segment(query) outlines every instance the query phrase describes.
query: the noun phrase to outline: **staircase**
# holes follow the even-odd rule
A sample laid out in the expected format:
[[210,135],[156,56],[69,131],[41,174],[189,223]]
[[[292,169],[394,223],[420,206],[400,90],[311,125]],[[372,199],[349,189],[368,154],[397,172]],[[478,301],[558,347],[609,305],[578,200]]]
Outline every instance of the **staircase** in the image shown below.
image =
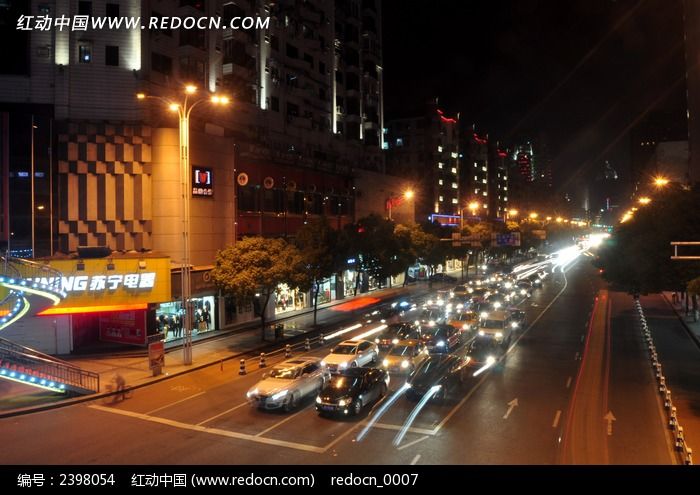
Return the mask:
[[[0,338],[0,379],[15,381],[31,386],[62,393],[88,394],[99,391],[99,375],[93,372],[83,370],[67,362],[12,342],[6,339]],[[62,273],[46,265],[18,258],[0,257],[0,287],[8,291],[0,301],[0,331],[20,319],[30,311],[34,314],[60,302],[66,296],[61,287]]]

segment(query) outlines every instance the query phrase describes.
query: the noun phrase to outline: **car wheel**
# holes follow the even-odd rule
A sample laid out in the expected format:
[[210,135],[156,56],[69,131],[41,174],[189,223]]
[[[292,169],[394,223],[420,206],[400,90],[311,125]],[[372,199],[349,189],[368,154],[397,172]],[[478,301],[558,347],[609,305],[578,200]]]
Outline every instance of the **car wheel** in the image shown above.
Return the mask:
[[289,412],[296,408],[298,400],[297,396],[294,392],[285,403],[284,408],[285,412]]
[[353,409],[353,413],[355,416],[359,415],[362,409],[362,400],[358,398],[354,405]]
[[351,367],[355,368],[356,367],[358,366],[356,361],[353,361],[350,366]]

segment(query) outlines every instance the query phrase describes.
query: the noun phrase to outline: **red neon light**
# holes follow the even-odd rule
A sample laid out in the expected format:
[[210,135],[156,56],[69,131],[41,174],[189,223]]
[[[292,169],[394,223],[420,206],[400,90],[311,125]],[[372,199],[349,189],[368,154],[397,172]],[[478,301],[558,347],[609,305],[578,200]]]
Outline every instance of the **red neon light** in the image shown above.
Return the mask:
[[486,144],[488,143],[488,139],[486,138],[480,138],[477,133],[473,133],[473,137],[475,141],[479,144]]
[[80,307],[58,307],[50,308],[38,313],[38,316],[56,315],[75,314],[83,314],[103,312],[125,311],[132,310],[143,310],[147,309],[147,303],[141,303],[139,304],[109,305],[102,306]]
[[457,123],[456,119],[444,117],[444,114],[442,110],[438,109],[437,110],[438,115],[440,115],[440,118],[443,123],[448,123],[452,124]]
[[360,297],[360,298],[332,307],[332,310],[336,311],[340,311],[347,312],[362,308],[375,303],[380,302],[380,298],[366,297]]
[[503,158],[507,157],[507,153],[503,151],[499,150],[498,151],[498,156]]
[[441,109],[437,109],[437,113],[440,115],[443,115],[443,111]]

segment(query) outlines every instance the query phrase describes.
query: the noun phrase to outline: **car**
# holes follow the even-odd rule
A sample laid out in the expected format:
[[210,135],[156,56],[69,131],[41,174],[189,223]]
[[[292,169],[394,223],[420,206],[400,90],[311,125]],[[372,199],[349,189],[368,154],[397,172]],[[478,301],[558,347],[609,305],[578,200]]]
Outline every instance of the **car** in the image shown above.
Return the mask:
[[482,337],[489,337],[506,348],[510,345],[513,332],[518,329],[519,324],[511,318],[513,316],[506,311],[494,311],[482,314],[481,316],[477,336]]
[[409,400],[418,400],[427,393],[432,393],[431,399],[441,400],[446,398],[450,391],[460,386],[467,377],[468,370],[466,358],[453,354],[432,354],[426,359],[409,376],[406,383],[407,387],[406,395]]
[[451,315],[448,319],[447,324],[452,326],[463,332],[467,332],[476,329],[478,325],[479,319],[479,313],[472,311],[466,311],[464,312],[458,313]]
[[380,351],[384,351],[388,350],[393,346],[404,340],[419,338],[420,334],[419,331],[413,324],[406,322],[397,323],[391,324],[376,337],[375,341]]
[[504,348],[494,339],[488,336],[477,336],[469,345],[467,350],[466,361],[467,366],[471,368],[476,372],[484,367],[496,364],[500,357],[504,355]]
[[317,394],[330,379],[330,373],[322,367],[319,358],[301,358],[287,360],[274,366],[269,372],[264,374],[262,379],[253,386],[246,394],[248,401],[253,405],[261,409],[277,409],[281,408],[286,411],[290,411],[295,408],[303,397],[312,394]]
[[421,325],[421,339],[425,344],[429,352],[439,352],[437,353],[448,352],[461,344],[461,331],[450,325],[444,324],[439,324],[431,325]]
[[332,415],[336,414],[347,415],[359,415],[364,407],[380,399],[386,395],[390,380],[387,370],[372,368],[350,368],[332,376],[330,381],[319,394],[316,399],[316,409],[320,415]]
[[452,297],[457,297],[459,298],[468,296],[470,292],[469,293],[469,289],[470,288],[465,285],[457,285],[451,290]]
[[441,272],[440,273],[436,273],[430,276],[430,281],[437,282],[453,282],[451,283],[457,282],[457,278],[446,274],[447,273]]
[[382,368],[393,374],[402,373],[410,373],[422,363],[429,355],[424,343],[420,340],[412,339],[410,340],[402,340],[392,347],[382,361]]
[[334,347],[331,351],[320,363],[332,373],[348,368],[357,367],[362,367],[377,361],[379,353],[378,344],[365,340],[348,340],[342,342]]
[[524,310],[514,309],[510,309],[510,315],[511,321],[517,323],[517,328],[523,330],[527,323],[526,313]]
[[445,320],[445,307],[440,307],[435,309],[423,309],[418,316],[416,322],[417,324],[426,325],[441,323]]

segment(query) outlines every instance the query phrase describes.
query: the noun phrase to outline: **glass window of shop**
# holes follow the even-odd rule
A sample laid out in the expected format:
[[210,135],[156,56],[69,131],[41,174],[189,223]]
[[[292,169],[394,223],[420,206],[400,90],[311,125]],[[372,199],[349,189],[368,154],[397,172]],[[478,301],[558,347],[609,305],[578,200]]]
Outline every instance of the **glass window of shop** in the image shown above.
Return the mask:
[[318,304],[328,303],[336,299],[336,280],[334,275],[331,278],[323,280],[319,285],[318,299],[317,300]]
[[[184,335],[184,314],[181,301],[174,301],[161,304],[156,308],[156,318],[159,332],[164,333],[164,341],[170,341],[182,338]],[[215,300],[214,296],[206,296],[198,298],[192,298],[193,314],[193,325],[192,332],[193,336],[212,330],[216,330],[214,314],[215,308],[214,304]]]
[[279,284],[275,292],[275,314],[277,314],[302,309],[306,307],[306,294],[297,288],[292,289],[286,284]]

